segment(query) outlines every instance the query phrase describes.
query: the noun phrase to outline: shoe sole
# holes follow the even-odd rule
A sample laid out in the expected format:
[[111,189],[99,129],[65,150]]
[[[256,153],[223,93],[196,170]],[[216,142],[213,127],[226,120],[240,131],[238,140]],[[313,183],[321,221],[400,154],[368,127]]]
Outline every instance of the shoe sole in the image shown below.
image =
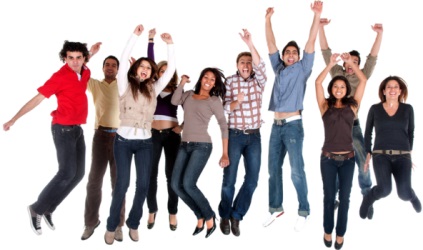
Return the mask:
[[273,220],[267,223],[264,223],[263,226],[266,227],[267,227],[273,223],[276,219],[277,218],[283,215],[285,213],[283,212],[282,212],[276,216]]
[[43,216],[44,220],[47,225],[51,230],[55,230],[55,226],[52,224],[50,224],[46,216],[44,214]]
[[[81,240],[86,240],[90,238],[93,234],[96,228],[100,225],[101,221],[98,221],[97,225],[94,227],[93,231],[89,236],[85,238],[81,236]],[[106,243],[107,245],[107,242]]]
[[38,231],[36,228],[34,228],[32,221],[31,209],[29,205],[27,208],[27,209],[29,216],[30,220],[30,224],[31,228],[36,235],[41,235],[42,233],[41,227]]

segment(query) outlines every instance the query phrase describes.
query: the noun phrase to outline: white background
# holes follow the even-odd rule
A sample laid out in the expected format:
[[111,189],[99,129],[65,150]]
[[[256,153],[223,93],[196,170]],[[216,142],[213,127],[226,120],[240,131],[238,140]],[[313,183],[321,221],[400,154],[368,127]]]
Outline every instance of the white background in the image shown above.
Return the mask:
[[[57,56],[65,40],[86,42],[89,46],[100,40],[103,44],[100,51],[88,64],[95,78],[102,79],[102,60],[111,53],[119,58],[127,40],[137,24],[143,24],[145,28],[133,52],[134,57],[146,56],[148,29],[155,28],[159,33],[170,32],[174,39],[177,56],[177,69],[180,75],[187,74],[196,81],[201,70],[209,66],[220,67],[227,76],[236,72],[236,54],[248,49],[237,34],[246,27],[252,34],[257,49],[267,64],[268,81],[265,91],[262,111],[265,122],[262,131],[262,167],[259,181],[250,210],[241,223],[241,237],[224,236],[218,228],[210,238],[205,241],[203,233],[195,237],[191,235],[197,220],[184,203],[180,201],[177,231],[169,231],[166,203],[167,198],[163,161],[160,166],[158,199],[159,211],[154,229],[146,229],[147,212],[146,205],[139,229],[140,240],[137,244],[130,240],[124,227],[124,242],[106,246],[103,239],[110,202],[111,189],[107,171],[104,184],[103,201],[100,212],[101,225],[87,242],[80,240],[84,224],[83,216],[94,123],[94,109],[90,95],[89,118],[84,128],[87,152],[85,177],[54,213],[55,231],[49,230],[43,221],[43,235],[37,237],[30,228],[26,207],[35,201],[42,189],[57,171],[55,151],[50,132],[50,112],[56,108],[56,98],[47,99],[34,110],[23,117],[7,132],[0,132],[0,143],[3,172],[0,176],[1,203],[0,208],[1,221],[0,232],[2,249],[117,249],[163,249],[167,247],[179,249],[215,249],[273,247],[287,249],[325,249],[323,242],[323,193],[319,165],[319,155],[323,140],[323,127],[315,99],[314,81],[324,66],[317,39],[313,72],[308,82],[303,113],[305,135],[304,154],[308,183],[311,214],[307,227],[300,233],[294,231],[298,202],[291,180],[289,162],[284,163],[284,202],[285,214],[269,227],[263,228],[262,223],[268,215],[267,154],[273,113],[267,110],[274,78],[270,65],[264,31],[264,18],[267,7],[276,7],[272,22],[278,48],[282,49],[289,40],[296,40],[303,50],[308,36],[313,14],[309,7],[311,1],[246,0],[242,1],[168,1],[81,1],[22,0],[18,1],[3,1],[0,5],[0,34],[2,89],[0,96],[0,120],[2,124],[7,121],[31,98],[37,94],[36,89],[63,65]],[[355,49],[361,52],[363,64],[376,36],[370,25],[382,22],[385,30],[376,68],[369,81],[359,115],[363,130],[369,106],[379,101],[377,91],[380,82],[389,75],[398,75],[407,80],[410,92],[408,102],[414,106],[416,128],[415,132],[413,186],[417,194],[423,199],[422,166],[421,106],[417,105],[421,87],[421,45],[423,41],[418,29],[423,22],[418,1],[408,0],[399,1],[329,0],[324,2],[323,16],[333,20],[325,29],[332,52],[345,52]],[[394,187],[390,196],[375,203],[375,215],[372,221],[360,219],[358,213],[361,197],[356,170],[351,198],[348,228],[343,249],[421,248],[423,217],[415,212],[411,204],[400,200]],[[215,143],[212,156],[198,183],[216,212],[220,198],[222,171],[217,164],[221,151],[221,141],[216,121],[212,120],[209,127]],[[155,48],[157,61],[166,59],[166,46],[157,35]],[[134,192],[135,179],[131,181],[127,196],[127,207],[129,212]],[[238,180],[242,181],[243,167],[241,163]]]

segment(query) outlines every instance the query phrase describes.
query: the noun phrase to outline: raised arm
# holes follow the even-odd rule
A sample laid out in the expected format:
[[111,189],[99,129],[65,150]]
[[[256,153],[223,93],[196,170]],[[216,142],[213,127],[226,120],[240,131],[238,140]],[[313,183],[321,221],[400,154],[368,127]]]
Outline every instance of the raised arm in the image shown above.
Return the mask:
[[177,88],[172,96],[171,103],[176,106],[177,105],[182,105],[183,103],[183,98],[182,100],[184,86],[185,84],[190,82],[189,78],[190,77],[186,75],[182,75],[181,78],[181,80]]
[[273,7],[269,7],[266,11],[265,22],[265,30],[266,38],[269,54],[273,54],[278,51],[276,44],[271,22],[271,18],[274,12],[274,11]]
[[98,42],[93,45],[91,47],[89,51],[89,59],[91,59],[91,57],[95,55],[100,49],[101,44],[103,43],[100,42]]
[[351,65],[353,71],[359,80],[359,83],[357,87],[356,91],[354,95],[354,99],[357,101],[358,105],[360,105],[362,98],[364,94],[365,87],[367,82],[367,79],[363,72],[360,69],[358,65],[354,63],[349,53],[346,52],[341,55],[341,59],[346,63],[348,63],[348,65]]
[[247,29],[243,29],[243,33],[244,34],[240,33],[239,34],[241,38],[247,45],[251,53],[252,57],[253,64],[256,66],[258,66],[260,62],[260,56],[257,51],[253,43],[252,39],[251,34]]
[[136,41],[143,31],[144,29],[143,25],[140,24],[135,27],[133,34],[132,33],[122,53],[120,62],[120,66],[119,66],[117,79],[119,96],[122,96],[125,92],[128,86],[128,81],[127,74],[130,67],[130,55],[134,46]]
[[313,53],[315,50],[315,44],[317,36],[318,30],[319,32],[320,18],[323,7],[323,2],[319,1],[315,1],[311,6],[311,10],[314,12],[314,16],[311,28],[310,29],[309,37],[305,47],[305,52],[308,53]]
[[377,35],[373,45],[371,49],[370,55],[374,57],[375,57],[378,55],[381,45],[383,32],[383,28],[382,24],[380,24],[376,23],[375,25],[371,26],[373,30],[374,31],[378,34]]
[[38,94],[25,104],[10,121],[6,122],[3,126],[3,128],[6,132],[7,131],[9,130],[11,126],[13,126],[16,121],[21,117],[33,109],[41,103],[45,98],[42,94],[38,93]]
[[156,34],[156,31],[154,27],[153,29],[149,30],[148,40],[149,38],[147,53],[147,57],[152,60],[155,61],[154,52],[154,38]]
[[324,27],[329,24],[331,20],[330,20],[326,18],[321,18],[319,24],[319,41],[321,49],[321,50],[325,50],[329,49],[329,47],[325,33]]
[[337,64],[339,60],[338,58],[339,54],[335,53],[331,56],[330,61],[316,79],[315,83],[316,93],[316,98],[319,108],[320,112],[323,117],[324,112],[325,113],[328,108],[326,99],[324,93],[324,89],[322,84],[332,67]]
[[175,54],[174,49],[172,36],[168,33],[165,33],[161,34],[161,39],[167,44],[168,50],[168,66],[164,73],[163,74],[157,81],[154,85],[154,86],[157,97],[160,93],[167,85],[173,76],[176,70]]

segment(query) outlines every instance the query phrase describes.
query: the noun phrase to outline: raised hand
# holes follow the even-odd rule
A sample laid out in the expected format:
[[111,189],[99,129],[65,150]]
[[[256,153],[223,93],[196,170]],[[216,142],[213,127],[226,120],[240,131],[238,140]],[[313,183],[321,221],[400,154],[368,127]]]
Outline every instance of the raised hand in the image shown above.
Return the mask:
[[268,7],[270,8],[267,8],[265,17],[267,18],[271,18],[271,16],[272,16],[274,12],[274,8],[272,7]]
[[167,44],[173,44],[173,41],[171,35],[168,33],[163,33],[161,36],[162,40]]
[[322,12],[323,6],[323,2],[321,1],[316,1],[309,6],[311,6],[311,10],[315,13],[317,13],[321,14]]
[[134,31],[134,34],[138,36],[140,36],[144,29],[143,25],[142,24],[138,24],[140,25],[137,25]]
[[150,28],[148,35],[149,38],[154,38],[156,34],[156,32],[155,28],[151,29]]
[[374,24],[376,25],[371,26],[371,27],[374,31],[378,33],[382,33],[383,31],[383,25],[378,23]]
[[100,49],[101,44],[103,43],[100,42],[98,42],[93,45],[91,47],[89,51],[90,52],[90,56],[92,56],[96,54]]
[[329,24],[331,21],[330,19],[325,18],[321,18],[320,21],[319,25],[321,26],[325,26]]
[[340,56],[343,61],[350,64],[354,64],[352,60],[351,55],[347,52],[345,52],[340,55]]
[[246,29],[243,29],[243,33],[244,34],[240,33],[239,34],[241,38],[247,45],[251,45],[252,44],[252,40],[250,32]]
[[189,76],[185,75],[182,75],[181,78],[180,84],[190,83]]
[[330,65],[333,66],[338,63],[341,59],[337,58],[341,55],[339,53],[336,53],[332,54],[332,55],[330,59]]

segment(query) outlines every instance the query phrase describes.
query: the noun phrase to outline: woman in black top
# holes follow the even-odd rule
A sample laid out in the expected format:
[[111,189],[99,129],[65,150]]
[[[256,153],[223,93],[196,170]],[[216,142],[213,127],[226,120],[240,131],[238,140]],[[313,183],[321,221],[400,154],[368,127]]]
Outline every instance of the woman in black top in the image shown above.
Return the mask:
[[[331,247],[332,243],[332,232],[334,228],[334,214],[335,198],[337,191],[337,178],[339,181],[339,206],[336,227],[336,234],[335,249],[341,249],[344,241],[348,218],[349,202],[355,166],[355,162],[352,133],[353,122],[363,95],[367,80],[364,74],[358,67],[358,65],[353,63],[349,53],[333,54],[328,65],[320,74],[316,80],[316,96],[324,125],[325,134],[325,138],[320,161],[324,195],[324,242],[327,247]],[[329,82],[328,91],[329,97],[325,98],[324,90],[322,84],[325,78],[333,66],[339,62],[338,56],[346,63],[352,66],[354,72],[359,80],[359,84],[353,97],[350,96],[351,90],[349,81],[343,76],[336,76]]]
[[[411,151],[413,146],[414,130],[414,113],[411,105],[405,104],[408,94],[407,86],[404,80],[397,76],[389,76],[381,82],[379,89],[379,97],[381,102],[372,106],[369,111],[366,124],[365,137],[365,144],[367,155],[364,171],[368,170],[371,157],[373,156],[373,167],[377,183],[368,194],[364,196],[360,209],[360,217],[365,219],[368,210],[374,201],[389,195],[392,189],[391,175],[395,179],[398,195],[402,200],[411,202],[416,212],[420,213],[422,208],[419,200],[411,186],[411,172],[412,168]],[[375,131],[375,137],[373,151],[371,150],[372,144],[373,127]]]

